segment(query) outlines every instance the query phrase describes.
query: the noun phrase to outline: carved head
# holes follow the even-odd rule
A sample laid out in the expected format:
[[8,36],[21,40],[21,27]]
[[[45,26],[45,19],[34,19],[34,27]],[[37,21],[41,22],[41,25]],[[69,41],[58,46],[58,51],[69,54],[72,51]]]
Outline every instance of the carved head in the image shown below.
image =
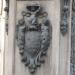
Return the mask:
[[34,3],[26,6],[27,11],[23,11],[22,14],[24,17],[25,22],[28,27],[28,25],[31,26],[31,25],[34,26],[41,24],[45,17],[46,19],[47,15],[47,12],[43,11],[42,12],[42,7],[38,4]]

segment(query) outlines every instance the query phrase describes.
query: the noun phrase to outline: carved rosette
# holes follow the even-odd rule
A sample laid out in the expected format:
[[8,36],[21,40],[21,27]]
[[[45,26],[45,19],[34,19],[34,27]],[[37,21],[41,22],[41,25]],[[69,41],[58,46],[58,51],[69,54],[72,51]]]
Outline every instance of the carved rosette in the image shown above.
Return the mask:
[[39,67],[42,65],[40,64],[45,62],[44,57],[45,56],[47,55],[47,51],[50,43],[50,27],[49,27],[50,25],[49,20],[47,18],[48,15],[47,12],[43,11],[41,6],[38,4],[32,3],[34,4],[27,5],[26,7],[27,11],[25,10],[26,11],[22,11],[22,15],[23,17],[22,19],[18,21],[17,30],[17,38],[16,36],[17,40],[20,53],[21,57],[22,55],[22,59],[21,61],[26,65],[24,66],[28,66],[30,73],[34,73],[36,71],[37,67]]

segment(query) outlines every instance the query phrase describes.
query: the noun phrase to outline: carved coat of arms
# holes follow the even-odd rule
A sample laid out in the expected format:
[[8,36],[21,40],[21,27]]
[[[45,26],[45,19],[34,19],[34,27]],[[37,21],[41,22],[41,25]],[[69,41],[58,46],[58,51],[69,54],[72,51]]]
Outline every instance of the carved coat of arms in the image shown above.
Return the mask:
[[40,67],[41,63],[45,62],[44,61],[43,56],[44,56],[48,53],[47,52],[50,42],[50,27],[49,27],[50,25],[49,20],[47,18],[48,15],[39,4],[33,4],[35,3],[28,5],[26,6],[26,10],[21,12],[23,13],[22,14],[23,18],[22,19],[18,21],[17,30],[17,36],[18,34],[17,38],[18,46],[20,51],[21,57],[22,55],[22,59],[21,61],[27,66],[28,66],[30,72],[33,73],[36,71],[37,67]]

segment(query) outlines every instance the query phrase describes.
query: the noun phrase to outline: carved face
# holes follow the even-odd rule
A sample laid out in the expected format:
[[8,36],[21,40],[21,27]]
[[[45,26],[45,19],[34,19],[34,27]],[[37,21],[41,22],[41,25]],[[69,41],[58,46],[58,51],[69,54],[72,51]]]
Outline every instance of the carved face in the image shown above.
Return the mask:
[[40,6],[27,6],[27,12],[22,11],[24,12],[21,14],[25,14],[24,15],[25,24],[28,26],[32,26],[30,25],[35,26],[36,26],[42,23],[45,18],[47,17],[47,13],[45,12],[41,12],[41,10]]

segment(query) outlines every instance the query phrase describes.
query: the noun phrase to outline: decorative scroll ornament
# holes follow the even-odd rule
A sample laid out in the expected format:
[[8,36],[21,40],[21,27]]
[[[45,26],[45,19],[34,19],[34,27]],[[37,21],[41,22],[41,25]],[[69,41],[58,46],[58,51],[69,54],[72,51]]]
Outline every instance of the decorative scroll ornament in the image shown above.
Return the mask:
[[22,57],[22,62],[27,66],[28,66],[30,72],[33,73],[36,71],[37,67],[40,67],[42,62],[43,64],[44,62],[44,57],[47,53],[47,50],[49,46],[50,42],[50,32],[49,34],[50,30],[49,28],[50,24],[48,19],[47,21],[47,14],[48,16],[47,12],[45,12],[43,11],[41,6],[38,4],[32,3],[34,4],[28,5],[26,7],[27,11],[22,11],[22,15],[23,17],[22,19],[18,21],[17,30],[18,35],[17,37],[18,45],[20,52],[20,53]]
[[69,14],[69,0],[62,0],[61,3],[62,3],[61,6],[61,21],[60,26],[60,30],[63,35],[65,35],[68,29],[68,24],[69,20],[68,22]]

